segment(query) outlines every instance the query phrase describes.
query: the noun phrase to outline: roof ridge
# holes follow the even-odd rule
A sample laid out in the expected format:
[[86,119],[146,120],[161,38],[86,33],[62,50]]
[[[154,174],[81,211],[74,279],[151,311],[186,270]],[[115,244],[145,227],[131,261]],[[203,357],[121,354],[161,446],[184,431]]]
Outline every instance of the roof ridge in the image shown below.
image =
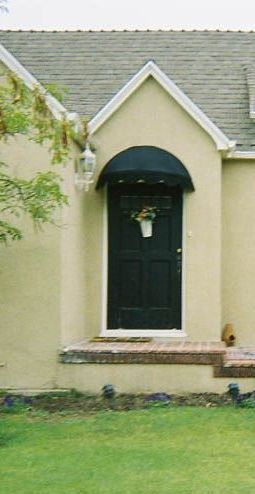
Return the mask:
[[255,30],[245,29],[196,29],[171,29],[173,28],[165,29],[163,28],[161,29],[115,29],[110,29],[49,29],[0,29],[0,33],[4,33],[8,32],[15,33],[80,33],[102,33],[100,32],[109,33],[122,33],[126,32],[131,33],[135,32],[142,33],[150,32],[155,33],[161,32],[184,33],[195,33],[193,32],[202,33],[245,33],[243,34],[251,33],[255,33]]

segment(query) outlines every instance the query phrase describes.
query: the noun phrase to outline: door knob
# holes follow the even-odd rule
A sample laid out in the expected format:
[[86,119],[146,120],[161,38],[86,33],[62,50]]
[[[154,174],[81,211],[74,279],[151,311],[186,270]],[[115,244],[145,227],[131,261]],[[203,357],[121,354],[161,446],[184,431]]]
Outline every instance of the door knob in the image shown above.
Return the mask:
[[180,274],[181,274],[182,268],[182,248],[177,248],[176,250],[177,256],[176,254],[177,266],[177,273]]

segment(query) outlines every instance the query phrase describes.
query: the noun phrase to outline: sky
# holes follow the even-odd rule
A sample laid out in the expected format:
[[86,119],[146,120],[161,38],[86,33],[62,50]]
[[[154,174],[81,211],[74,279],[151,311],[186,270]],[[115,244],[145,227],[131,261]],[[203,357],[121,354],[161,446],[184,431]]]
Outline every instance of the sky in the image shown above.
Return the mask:
[[90,29],[94,30],[127,29],[188,29],[255,30],[255,0],[130,0],[126,1],[118,0],[7,0],[9,13],[0,12],[0,22],[1,29],[20,29],[71,30],[80,29],[85,30]]

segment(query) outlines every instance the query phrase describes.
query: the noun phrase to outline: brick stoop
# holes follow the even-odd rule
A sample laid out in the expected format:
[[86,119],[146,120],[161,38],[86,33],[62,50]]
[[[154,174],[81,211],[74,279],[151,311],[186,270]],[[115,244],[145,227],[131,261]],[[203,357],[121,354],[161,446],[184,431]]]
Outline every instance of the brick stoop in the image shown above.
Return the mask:
[[64,364],[179,364],[210,365],[217,366],[218,369],[224,365],[224,358],[226,351],[225,343],[220,342],[188,342],[184,341],[178,342],[141,342],[137,341],[134,343],[120,341],[110,342],[105,341],[101,342],[89,341],[82,342],[65,348],[59,355],[60,362]]
[[250,347],[242,348],[235,348],[231,347],[225,349],[225,353],[223,365],[216,365],[214,368],[214,377],[223,377],[244,378],[255,377],[255,348]]

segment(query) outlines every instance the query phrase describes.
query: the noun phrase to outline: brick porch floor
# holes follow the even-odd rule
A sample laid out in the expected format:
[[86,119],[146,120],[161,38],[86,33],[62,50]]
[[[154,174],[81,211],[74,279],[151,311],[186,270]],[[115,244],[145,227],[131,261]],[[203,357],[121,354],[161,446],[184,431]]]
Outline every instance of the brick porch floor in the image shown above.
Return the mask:
[[230,347],[231,348],[226,348],[225,363],[226,368],[227,367],[234,366],[243,366],[247,367],[248,366],[255,367],[255,348],[251,347],[244,348],[240,348]]
[[211,365],[214,369],[214,377],[255,377],[255,348],[252,347],[242,348],[233,347],[227,348],[223,342],[197,342],[177,341],[173,342],[145,341],[137,341],[133,342],[127,341],[107,341],[103,339],[99,341],[85,340],[76,344],[71,345],[63,349],[60,353],[59,357],[61,363],[66,364],[180,364]]
[[223,365],[214,367],[214,377],[225,377],[240,378],[255,377],[255,347],[244,347],[240,348],[236,347],[225,348],[225,353],[224,358]]
[[135,363],[148,364],[146,363],[161,364],[206,364],[211,365],[218,364],[222,364],[225,351],[225,347],[224,343],[218,342],[187,342],[183,341],[177,342],[160,342],[156,341],[144,342],[129,342],[117,341],[113,342],[103,341],[98,342],[88,341],[84,341],[65,348],[60,355],[60,359],[62,363],[112,363],[110,364],[125,363],[130,364]]

